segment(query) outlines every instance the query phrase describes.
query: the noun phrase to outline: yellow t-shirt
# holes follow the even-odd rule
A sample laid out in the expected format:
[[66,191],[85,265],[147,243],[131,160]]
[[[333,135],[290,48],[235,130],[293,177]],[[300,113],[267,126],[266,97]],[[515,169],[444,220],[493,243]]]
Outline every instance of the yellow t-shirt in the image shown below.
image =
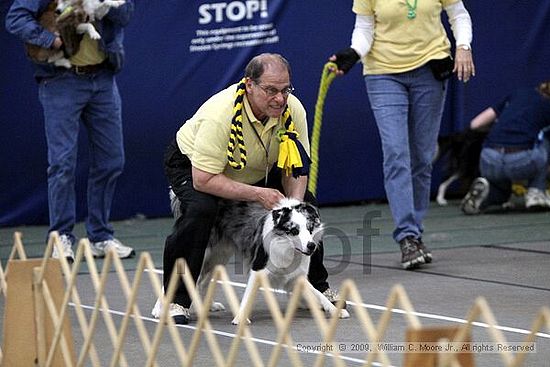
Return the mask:
[[78,52],[69,59],[72,65],[80,66],[93,65],[99,64],[104,61],[106,57],[104,52],[99,49],[98,40],[92,40],[87,33],[85,33],[80,43]]
[[[277,160],[279,151],[279,140],[277,136],[277,131],[283,128],[282,118],[270,118],[265,126],[254,116],[245,94],[243,113],[243,135],[246,149],[247,165],[241,170],[236,170],[228,165],[227,151],[237,83],[216,94],[206,101],[197,111],[178,131],[176,135],[177,144],[183,154],[188,156],[194,167],[212,174],[222,173],[235,181],[250,184],[256,183],[264,178],[266,174],[266,168],[270,169]],[[300,101],[294,95],[289,95],[287,103],[300,141],[309,155],[309,143],[307,128],[306,112]],[[240,162],[240,152],[237,147],[234,155],[235,161]],[[255,128],[263,143],[261,144],[253,128]],[[268,150],[267,161],[265,148]]]
[[[398,73],[413,70],[423,65],[431,59],[441,59],[450,55],[450,44],[444,27],[441,21],[441,13],[443,8],[460,0],[417,0],[416,16],[413,20],[407,17],[408,11],[407,0],[354,0],[352,11],[359,15],[374,16],[375,23],[374,28],[374,38],[372,46],[369,52],[362,61],[364,62],[363,74],[375,74]],[[415,0],[408,0],[409,4],[413,5]]]

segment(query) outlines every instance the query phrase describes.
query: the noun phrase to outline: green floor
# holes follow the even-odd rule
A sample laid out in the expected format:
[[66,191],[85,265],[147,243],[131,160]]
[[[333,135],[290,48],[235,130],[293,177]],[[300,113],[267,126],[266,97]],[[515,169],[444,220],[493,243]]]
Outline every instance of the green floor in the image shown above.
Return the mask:
[[[434,261],[415,271],[406,271],[401,268],[399,251],[391,237],[393,227],[388,205],[376,204],[320,208],[326,225],[325,260],[331,287],[337,290],[349,279],[356,286],[361,298],[359,302],[347,303],[352,318],[340,322],[334,338],[337,342],[362,343],[368,340],[358,314],[360,308],[378,324],[391,289],[398,283],[404,287],[422,325],[427,326],[460,326],[480,295],[487,301],[505,338],[511,342],[522,342],[542,307],[550,305],[550,212],[531,213],[519,211],[495,213],[476,216],[464,216],[458,208],[458,202],[454,201],[447,207],[438,207],[434,202],[425,221],[426,231],[423,239],[433,249]],[[114,223],[117,237],[140,252],[150,251],[157,268],[161,268],[163,243],[172,226],[172,218],[134,219]],[[261,294],[255,306],[250,329],[263,360],[267,364],[279,334]],[[22,231],[26,251],[29,256],[42,256],[47,227],[0,228],[0,255],[3,266],[12,246],[14,230]],[[295,343],[318,341],[322,333],[307,310],[301,310],[293,320],[290,332]],[[211,314],[210,321],[222,350],[228,353],[237,336],[236,329],[230,322],[232,315],[228,311]],[[146,275],[136,297],[143,320],[151,338],[158,323],[148,316],[157,298]],[[126,312],[126,298],[119,282],[112,272],[106,287],[110,313],[118,323]],[[529,354],[523,366],[550,366],[550,329],[543,327],[536,338],[536,353]],[[135,327],[129,327],[124,349],[130,366],[141,366],[146,359]],[[401,313],[395,312],[383,340],[389,342],[403,342],[409,325]],[[89,314],[94,304],[94,287],[83,263],[78,279],[78,291]],[[99,322],[94,340],[101,353],[102,365],[107,365],[111,356],[108,331],[104,323]],[[172,343],[167,333],[160,346],[158,366],[178,366]],[[213,366],[212,353],[203,338],[193,366]],[[476,354],[476,366],[505,366],[498,354]],[[227,269],[238,297],[242,295],[246,276],[237,272],[230,264]],[[495,341],[483,324],[475,324],[472,337],[475,342],[490,343]],[[195,318],[190,325],[179,326],[178,331],[187,346],[197,327]],[[365,365],[367,355],[347,352],[346,366]],[[241,345],[237,365],[251,365],[247,348]],[[129,277],[135,279],[136,258],[123,260]],[[303,365],[313,365],[316,355],[299,353]],[[391,354],[391,366],[401,366],[403,355]],[[283,307],[289,303],[285,296],[278,295],[277,302]],[[291,366],[291,361],[284,356],[279,366]],[[75,332],[77,348],[83,345],[79,332]],[[75,235],[83,236],[83,224],[78,224]],[[225,296],[218,289],[218,300],[224,302]],[[336,365],[335,361],[327,356],[327,365]],[[0,315],[4,304],[0,301]]]
[[[503,211],[475,216],[464,216],[459,209],[457,201],[451,201],[448,207],[441,207],[432,202],[425,224],[424,241],[433,249],[490,245],[495,246],[518,243],[550,241],[550,212],[526,212],[521,210]],[[321,207],[321,213],[326,226],[325,249],[326,256],[341,256],[342,253],[354,255],[368,253],[397,252],[398,248],[392,239],[393,224],[388,206],[384,203],[332,207]],[[140,218],[114,222],[116,236],[126,244],[135,248],[137,252],[146,251],[150,252],[157,267],[162,267],[162,254],[165,237],[170,233],[173,222],[172,217],[151,219]],[[47,227],[43,226],[23,226],[0,229],[0,257],[3,263],[8,256],[13,243],[13,233],[19,230],[23,235],[23,240],[28,256],[33,257],[41,256],[43,252]],[[76,227],[75,236],[85,236],[84,224],[80,223]],[[135,269],[136,258],[123,261],[128,269]]]

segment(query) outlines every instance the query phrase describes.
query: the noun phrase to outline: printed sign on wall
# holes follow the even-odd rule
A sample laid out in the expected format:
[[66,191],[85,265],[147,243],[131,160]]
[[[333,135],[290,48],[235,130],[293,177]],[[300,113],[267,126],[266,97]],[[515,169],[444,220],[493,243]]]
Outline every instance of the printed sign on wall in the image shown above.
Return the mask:
[[[189,53],[222,50],[230,50],[236,48],[248,47],[279,43],[279,35],[273,22],[269,22],[268,0],[248,0],[244,1],[218,2],[201,4],[198,8],[197,19],[198,26],[195,32],[195,37],[190,40]],[[247,24],[243,26],[244,20]]]

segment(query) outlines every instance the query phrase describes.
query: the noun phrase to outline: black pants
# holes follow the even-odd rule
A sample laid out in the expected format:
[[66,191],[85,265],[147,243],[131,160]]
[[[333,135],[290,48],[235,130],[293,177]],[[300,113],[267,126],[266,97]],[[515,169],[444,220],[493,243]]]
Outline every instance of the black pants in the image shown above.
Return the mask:
[[[167,238],[165,244],[163,262],[164,275],[163,281],[166,290],[177,259],[184,258],[188,264],[188,268],[195,282],[200,274],[210,233],[215,221],[218,208],[218,197],[197,191],[193,188],[191,163],[187,157],[181,153],[174,140],[167,148],[164,159],[164,165],[165,173],[173,191],[181,202],[181,216],[177,219],[172,232]],[[328,273],[323,264],[323,257],[324,251],[322,244],[311,258],[308,279],[317,290],[324,292],[329,286],[327,281]],[[192,304],[189,294],[180,277],[178,277],[179,283],[173,302],[177,303],[188,308]],[[283,193],[280,170],[274,169],[268,174],[269,180],[266,186],[264,180],[256,185],[279,189]],[[317,204],[315,197],[308,191],[305,196],[304,200],[314,205]]]

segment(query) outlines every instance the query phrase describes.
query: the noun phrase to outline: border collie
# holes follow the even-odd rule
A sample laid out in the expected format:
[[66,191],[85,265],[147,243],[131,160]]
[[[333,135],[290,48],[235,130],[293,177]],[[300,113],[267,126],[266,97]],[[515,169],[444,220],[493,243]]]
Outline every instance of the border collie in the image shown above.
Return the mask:
[[460,181],[459,195],[463,196],[468,190],[473,180],[479,176],[479,161],[482,148],[482,143],[488,133],[468,128],[463,131],[444,136],[438,137],[438,149],[435,157],[433,161],[434,164],[448,155],[448,159],[446,169],[447,173],[446,178],[439,186],[436,201],[439,205],[443,206],[447,205],[446,194],[448,189],[451,184],[458,180]]
[[[239,312],[231,322],[236,325],[243,321],[250,323],[250,320],[243,320],[242,313],[250,300],[250,294],[255,278],[260,272],[266,274],[273,288],[291,292],[297,277],[307,276],[311,256],[318,247],[323,235],[323,229],[318,210],[312,205],[293,199],[284,199],[274,210],[267,210],[257,203],[232,201],[221,199],[217,219],[211,233],[202,269],[197,283],[199,292],[203,297],[210,282],[214,267],[219,264],[225,265],[233,254],[238,254],[243,261],[243,268],[249,276],[245,291],[240,306]],[[309,290],[315,295],[323,310],[333,315],[339,310],[320,292],[307,282]],[[156,318],[160,317],[161,304],[158,300],[151,314]],[[216,302],[211,306],[212,310],[225,310],[222,304]],[[341,309],[339,318],[346,318],[350,316],[347,310]],[[175,195],[171,194],[172,209],[179,207],[174,202]],[[177,216],[177,211],[173,212]]]

